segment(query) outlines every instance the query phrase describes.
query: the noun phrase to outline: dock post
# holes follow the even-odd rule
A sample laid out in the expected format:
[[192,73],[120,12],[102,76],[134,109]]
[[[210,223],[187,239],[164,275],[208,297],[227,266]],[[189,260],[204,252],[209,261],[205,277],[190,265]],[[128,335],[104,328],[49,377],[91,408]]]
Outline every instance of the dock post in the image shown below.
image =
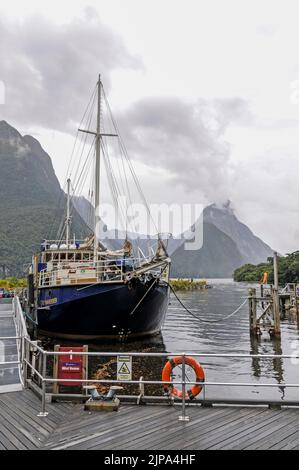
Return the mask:
[[182,355],[182,415],[179,416],[179,421],[189,422],[189,416],[186,415],[186,375],[185,371],[186,363],[186,355],[184,352]]
[[274,252],[273,262],[274,262],[274,276],[273,297],[273,314],[274,326],[274,330],[273,332],[274,336],[280,336],[281,331],[280,330],[280,311],[279,294],[278,269],[278,257],[277,252]]
[[[58,355],[55,354],[54,356],[53,369],[53,377],[54,379],[58,379],[58,375],[59,361]],[[54,382],[53,385],[53,394],[58,394],[59,392],[59,384],[58,382]],[[60,348],[60,345],[55,345],[54,348],[54,352],[59,352]],[[86,391],[87,393],[87,390]]]
[[249,310],[249,316],[250,334],[255,335],[257,334],[257,308],[256,289],[254,288],[250,288],[248,292]]

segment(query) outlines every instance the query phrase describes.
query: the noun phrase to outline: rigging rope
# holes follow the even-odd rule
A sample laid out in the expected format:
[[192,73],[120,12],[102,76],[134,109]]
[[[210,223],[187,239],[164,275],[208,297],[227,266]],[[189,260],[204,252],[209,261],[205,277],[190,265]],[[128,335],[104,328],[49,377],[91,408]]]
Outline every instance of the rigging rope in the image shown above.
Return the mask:
[[156,231],[157,231],[158,234],[158,229],[154,220],[151,214],[150,209],[144,194],[141,187],[138,179],[133,167],[127,151],[121,136],[119,130],[117,123],[113,115],[107,98],[104,89],[103,90],[103,94],[106,106],[110,116],[110,118],[117,134],[119,139],[120,147],[126,160],[128,165],[135,184],[137,189],[146,209],[149,216],[152,221]]

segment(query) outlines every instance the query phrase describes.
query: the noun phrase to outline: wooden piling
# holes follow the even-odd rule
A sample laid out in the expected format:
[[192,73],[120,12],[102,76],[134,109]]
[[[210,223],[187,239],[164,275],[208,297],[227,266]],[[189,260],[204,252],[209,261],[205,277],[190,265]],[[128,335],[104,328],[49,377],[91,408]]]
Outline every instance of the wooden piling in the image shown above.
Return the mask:
[[248,292],[249,310],[249,316],[250,334],[255,335],[257,332],[257,308],[256,289],[254,288],[250,288]]
[[272,334],[275,336],[280,336],[281,331],[280,330],[280,309],[279,292],[278,287],[279,289],[278,270],[278,257],[277,252],[274,252],[273,263],[274,261],[274,284],[272,292],[273,306],[273,316],[274,324]]

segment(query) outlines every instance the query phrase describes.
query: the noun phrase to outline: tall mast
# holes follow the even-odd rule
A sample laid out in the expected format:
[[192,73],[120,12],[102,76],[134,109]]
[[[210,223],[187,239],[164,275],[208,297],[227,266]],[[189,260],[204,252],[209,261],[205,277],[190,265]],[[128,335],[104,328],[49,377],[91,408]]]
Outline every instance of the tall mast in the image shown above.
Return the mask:
[[70,187],[71,181],[69,178],[67,181],[67,205],[66,224],[66,244],[67,248],[69,248],[70,236],[70,226],[71,222],[70,211]]
[[101,131],[100,127],[101,119],[101,77],[99,74],[98,83],[98,96],[97,119],[97,124],[95,144],[96,146],[95,176],[95,219],[94,224],[95,222],[94,239],[94,263],[98,262],[97,261],[97,254],[99,242],[99,236],[98,234],[99,230],[100,214],[99,216],[100,206],[100,168],[101,146],[101,135],[100,131]]

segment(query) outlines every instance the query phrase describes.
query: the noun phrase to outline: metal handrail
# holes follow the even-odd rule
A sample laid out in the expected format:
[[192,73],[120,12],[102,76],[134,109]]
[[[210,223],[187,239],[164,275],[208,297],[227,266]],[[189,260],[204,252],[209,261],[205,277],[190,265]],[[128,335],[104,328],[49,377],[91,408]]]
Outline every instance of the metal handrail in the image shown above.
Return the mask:
[[22,363],[19,361],[1,361],[0,364],[0,366],[5,365],[9,365],[14,364],[18,365]]
[[[287,355],[269,354],[265,354],[261,355],[257,354],[244,354],[212,353],[204,353],[184,352],[170,353],[172,352],[159,353],[141,352],[143,353],[133,352],[78,352],[74,351],[71,355],[88,356],[101,356],[105,357],[118,356],[122,356],[124,355],[134,357],[167,357],[184,356],[190,355],[194,357],[211,358],[211,357],[234,358],[246,358],[250,359],[254,358],[265,359],[286,359],[299,358],[299,352]],[[58,356],[69,355],[69,352],[59,351],[47,351],[42,348],[34,343],[34,347],[35,347],[42,353],[49,356]]]
[[[52,377],[48,377],[46,371],[47,357],[64,356],[69,356],[69,351],[46,351],[29,337],[18,297],[14,297],[13,301],[16,329],[18,336],[6,337],[2,339],[13,339],[17,340],[18,346],[18,361],[0,363],[0,365],[9,364],[18,364],[20,369],[20,376],[22,382],[25,386],[27,378],[27,367],[29,367],[32,376],[36,375],[40,379],[42,386],[42,411],[39,416],[46,416],[46,384],[51,383],[61,383],[102,384],[107,384],[123,383],[135,385],[181,385],[183,390],[182,399],[182,413],[181,420],[187,420],[186,411],[186,393],[184,393],[186,386],[195,385],[199,382],[186,381],[186,377],[184,367],[182,367],[182,377],[180,381],[144,380],[145,379],[123,381],[115,379],[56,379]],[[272,359],[299,359],[299,352],[294,352],[291,354],[257,354],[225,353],[214,353],[180,352],[117,352],[113,351],[109,352],[84,352],[72,351],[72,355],[77,356],[100,357],[116,357],[125,355],[132,357],[152,357],[169,358],[177,356],[182,356],[184,365],[186,357],[190,355],[194,357],[203,359],[208,358],[254,359],[259,359],[263,360]],[[260,387],[275,388],[279,387],[290,388],[299,388],[299,384],[289,383],[282,383],[278,384],[268,383],[234,382],[214,382],[205,381],[201,383],[204,392],[207,386],[248,387]],[[30,362],[30,350],[40,354],[42,359],[42,370],[37,370],[34,361]]]
[[[18,361],[15,362],[19,367],[19,374],[21,385],[25,386],[26,379],[26,375],[25,366],[24,360],[26,356],[26,341],[30,341],[30,337],[28,333],[26,324],[19,298],[20,297],[16,296],[12,299],[13,315],[17,336],[15,337],[17,345]],[[13,364],[14,360],[10,363]]]
[[0,337],[0,341],[10,340],[15,339],[21,339],[21,336],[8,336],[6,337]]
[[[46,416],[46,383],[60,383],[103,384],[107,384],[123,383],[133,385],[182,385],[183,392],[187,386],[199,384],[198,382],[186,381],[186,378],[183,367],[183,374],[180,381],[144,380],[143,378],[138,380],[99,379],[56,379],[51,377],[47,377],[46,373],[40,372],[25,359],[25,363],[30,367],[31,371],[39,377],[42,383],[42,411],[39,416]],[[144,352],[125,352],[125,355],[132,357],[168,357],[183,356],[183,363],[188,355],[199,358],[227,358],[260,359],[264,360],[269,359],[294,359],[299,358],[299,353],[287,354],[267,354],[263,355],[259,354],[242,354],[220,353],[200,353],[186,352],[180,353],[166,352],[162,353]],[[215,382],[205,381],[200,383],[204,391],[207,386],[248,387],[258,387],[275,388],[279,387],[290,388],[299,388],[299,383],[282,383],[276,384],[270,383],[232,382]],[[45,365],[47,356],[66,356],[70,354],[69,351],[47,351],[35,343],[30,340],[26,339],[26,343],[43,356],[43,370],[46,371]],[[84,352],[72,351],[72,355],[96,357],[116,357],[124,355],[124,352]],[[185,409],[186,403],[186,394],[182,393],[182,413],[181,420],[188,420]]]

